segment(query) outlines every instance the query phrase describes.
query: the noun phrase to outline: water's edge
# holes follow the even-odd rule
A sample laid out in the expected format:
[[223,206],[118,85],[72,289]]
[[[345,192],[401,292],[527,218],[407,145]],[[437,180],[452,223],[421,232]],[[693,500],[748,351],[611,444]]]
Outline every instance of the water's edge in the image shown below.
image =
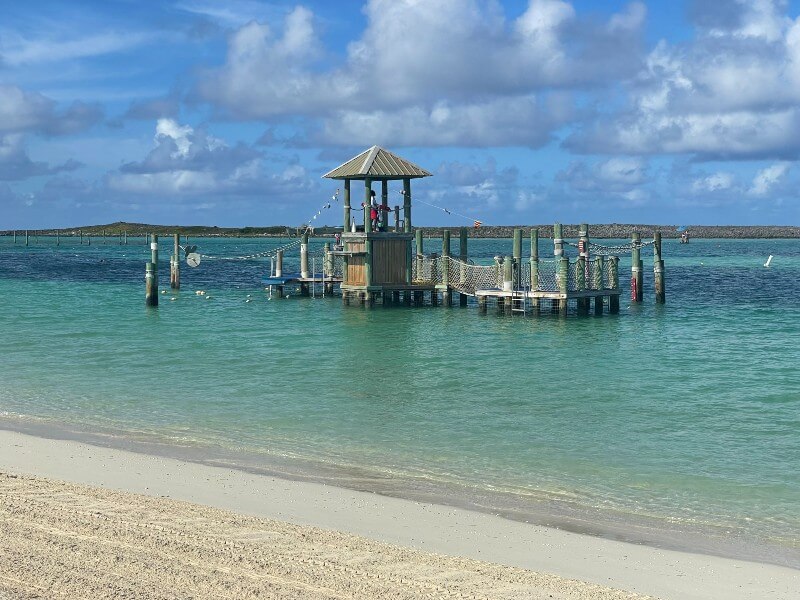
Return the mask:
[[498,516],[510,520],[618,541],[657,548],[776,565],[800,570],[800,552],[763,541],[746,540],[730,535],[730,531],[715,531],[711,528],[694,528],[677,527],[665,520],[630,514],[617,514],[583,506],[571,505],[563,500],[519,498],[507,493],[490,492],[437,482],[407,481],[361,467],[355,468],[294,457],[254,454],[206,445],[179,445],[175,440],[155,439],[152,435],[104,428],[81,428],[43,419],[18,418],[5,415],[0,417],[0,429],[46,439],[77,442],[95,446],[222,468],[227,468],[261,476],[314,483],[412,501],[453,507]]

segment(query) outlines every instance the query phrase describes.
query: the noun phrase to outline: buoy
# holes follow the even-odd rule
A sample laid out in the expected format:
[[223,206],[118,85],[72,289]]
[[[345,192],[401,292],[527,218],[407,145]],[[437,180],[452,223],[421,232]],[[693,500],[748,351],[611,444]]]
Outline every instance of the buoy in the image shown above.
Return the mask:
[[769,256],[764,266],[765,267],[769,268],[772,260],[773,259],[773,255],[769,255]]
[[176,297],[172,297],[171,296],[170,301],[176,301],[177,299]]

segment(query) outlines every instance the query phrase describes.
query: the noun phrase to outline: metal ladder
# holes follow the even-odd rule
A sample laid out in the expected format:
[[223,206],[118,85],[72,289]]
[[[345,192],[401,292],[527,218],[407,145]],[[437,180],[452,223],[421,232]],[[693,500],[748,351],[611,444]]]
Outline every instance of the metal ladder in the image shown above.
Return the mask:
[[528,311],[528,296],[529,286],[520,285],[521,273],[520,275],[518,266],[515,266],[515,271],[514,280],[516,283],[512,291],[511,302],[511,311],[522,313],[524,316]]

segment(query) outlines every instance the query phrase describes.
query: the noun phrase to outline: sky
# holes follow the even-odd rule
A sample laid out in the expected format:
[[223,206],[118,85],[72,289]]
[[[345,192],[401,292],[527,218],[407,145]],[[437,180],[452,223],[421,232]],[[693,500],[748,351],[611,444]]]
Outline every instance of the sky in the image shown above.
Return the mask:
[[[496,225],[552,223],[757,224],[800,225],[800,0],[686,0],[633,2],[577,0],[291,0],[57,1],[0,2],[0,229],[68,227],[124,221],[163,224],[249,226],[341,223],[340,184],[321,175],[376,144],[430,171],[434,176],[411,182],[415,225],[469,225],[473,219]],[[389,204],[403,204],[394,182]]]

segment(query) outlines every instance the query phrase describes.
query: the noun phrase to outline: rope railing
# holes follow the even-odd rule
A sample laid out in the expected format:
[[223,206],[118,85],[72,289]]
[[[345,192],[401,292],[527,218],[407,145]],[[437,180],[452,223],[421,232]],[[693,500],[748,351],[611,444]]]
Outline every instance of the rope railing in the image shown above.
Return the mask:
[[[415,284],[430,285],[446,284],[454,291],[474,296],[478,290],[503,289],[503,270],[501,265],[474,265],[449,256],[445,257],[415,256],[412,265],[412,279]],[[610,261],[591,258],[582,267],[579,261],[569,263],[567,289],[569,292],[614,289]],[[516,268],[515,279],[515,289],[554,292],[559,290],[558,279],[558,260],[540,259],[537,263],[537,277],[535,282],[531,282],[531,266],[528,260],[522,259]],[[583,287],[579,286],[581,267],[584,282]]]

